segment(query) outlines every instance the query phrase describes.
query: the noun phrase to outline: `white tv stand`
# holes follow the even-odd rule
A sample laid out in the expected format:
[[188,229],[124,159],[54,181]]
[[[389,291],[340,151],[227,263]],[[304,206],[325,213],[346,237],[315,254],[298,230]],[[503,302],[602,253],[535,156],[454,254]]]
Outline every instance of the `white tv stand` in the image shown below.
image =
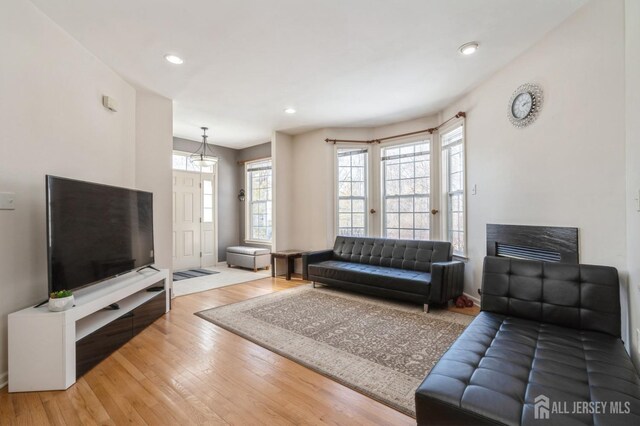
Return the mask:
[[[132,272],[75,292],[75,307],[63,312],[50,312],[46,304],[38,308],[30,307],[8,315],[9,392],[64,390],[76,382],[76,369],[80,372],[89,369],[152,322],[159,316],[169,311],[171,278],[167,269],[157,271],[146,269],[139,272]],[[119,304],[120,309],[104,309],[115,303]],[[150,287],[163,287],[149,292]],[[76,349],[81,353],[77,360]]]

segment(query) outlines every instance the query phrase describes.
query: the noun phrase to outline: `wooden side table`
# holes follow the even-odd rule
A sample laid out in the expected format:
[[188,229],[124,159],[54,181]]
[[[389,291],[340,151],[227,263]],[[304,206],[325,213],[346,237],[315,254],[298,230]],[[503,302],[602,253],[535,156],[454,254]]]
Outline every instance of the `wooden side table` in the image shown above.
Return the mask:
[[271,267],[272,277],[276,277],[276,268],[275,264],[277,258],[285,259],[287,267],[286,272],[286,280],[291,280],[291,275],[294,270],[295,259],[303,256],[301,255],[305,252],[301,250],[282,250],[282,251],[271,252]]

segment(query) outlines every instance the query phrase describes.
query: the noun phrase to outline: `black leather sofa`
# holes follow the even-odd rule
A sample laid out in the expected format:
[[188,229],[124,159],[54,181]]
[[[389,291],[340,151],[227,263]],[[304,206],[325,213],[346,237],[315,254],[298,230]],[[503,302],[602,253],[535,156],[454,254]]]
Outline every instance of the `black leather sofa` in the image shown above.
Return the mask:
[[578,425],[640,425],[640,380],[620,338],[620,307],[618,273],[613,267],[550,263],[487,257],[484,264],[481,312],[438,362],[416,391],[416,412],[418,425]]
[[372,295],[394,298],[422,304],[427,312],[430,304],[441,304],[462,294],[463,288],[464,262],[452,261],[452,247],[449,242],[437,241],[400,240],[376,238],[344,237],[340,236],[335,239],[334,249],[303,254],[303,279],[315,282],[342,288]]

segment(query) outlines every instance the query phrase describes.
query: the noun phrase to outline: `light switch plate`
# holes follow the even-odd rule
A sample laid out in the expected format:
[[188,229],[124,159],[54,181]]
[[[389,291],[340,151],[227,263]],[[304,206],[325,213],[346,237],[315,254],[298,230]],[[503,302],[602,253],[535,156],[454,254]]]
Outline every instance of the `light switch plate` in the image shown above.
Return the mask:
[[4,193],[0,192],[0,210],[15,210],[15,193]]

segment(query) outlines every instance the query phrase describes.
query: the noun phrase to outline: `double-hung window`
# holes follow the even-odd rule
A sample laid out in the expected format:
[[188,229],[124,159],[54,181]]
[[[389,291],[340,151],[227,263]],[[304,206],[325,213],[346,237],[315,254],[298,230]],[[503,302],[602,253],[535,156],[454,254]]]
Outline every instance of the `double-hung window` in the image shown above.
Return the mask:
[[[418,240],[447,240],[451,242],[454,254],[463,257],[467,254],[466,233],[465,156],[464,121],[460,120],[437,132],[427,135],[422,139],[404,143],[370,144],[365,148],[361,146],[341,147],[336,148],[336,235],[347,236],[364,236]],[[369,171],[368,164],[380,165]]]
[[367,236],[367,191],[368,169],[368,150],[359,148],[337,148],[337,200],[338,206],[337,219],[338,225],[337,234],[343,236]]
[[381,154],[382,165],[383,231],[383,236],[389,238],[412,239],[426,240],[430,238],[430,141],[426,140],[419,142],[383,148]]
[[270,159],[250,162],[246,163],[247,195],[246,199],[247,201],[247,240],[259,242],[271,242],[272,238],[273,225],[272,212],[272,163]]
[[465,182],[464,133],[462,124],[454,128],[441,134],[442,154],[442,183],[444,201],[447,205],[446,228],[446,239],[452,243],[454,254],[461,256],[466,256]]

